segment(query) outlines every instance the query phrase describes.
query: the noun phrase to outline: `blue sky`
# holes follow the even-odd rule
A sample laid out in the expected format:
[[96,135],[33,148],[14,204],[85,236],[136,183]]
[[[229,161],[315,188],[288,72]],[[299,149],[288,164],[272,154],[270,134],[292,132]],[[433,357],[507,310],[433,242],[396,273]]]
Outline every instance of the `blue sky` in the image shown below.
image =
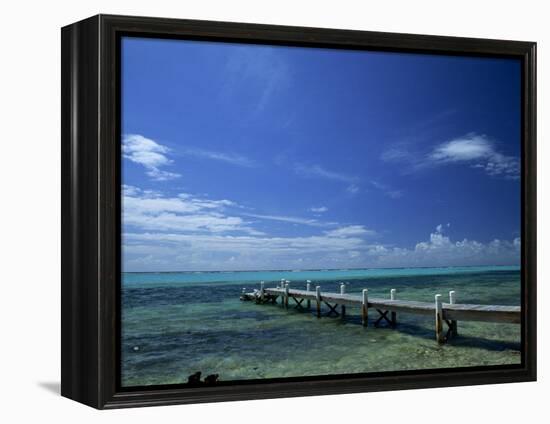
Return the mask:
[[122,48],[123,238],[123,266],[125,271],[293,269],[519,264],[520,238],[520,62],[509,59],[474,58],[152,39],[124,38]]

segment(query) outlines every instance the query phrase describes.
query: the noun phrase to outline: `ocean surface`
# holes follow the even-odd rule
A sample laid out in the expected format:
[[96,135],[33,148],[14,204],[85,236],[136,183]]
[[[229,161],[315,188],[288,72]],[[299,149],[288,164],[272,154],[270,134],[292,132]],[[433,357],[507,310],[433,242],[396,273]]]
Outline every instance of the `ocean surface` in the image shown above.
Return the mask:
[[283,278],[291,281],[290,288],[304,288],[308,279],[324,291],[339,292],[340,283],[347,283],[347,293],[360,293],[363,288],[368,288],[370,297],[389,297],[390,289],[396,289],[398,299],[431,302],[439,292],[447,302],[449,290],[456,290],[457,303],[520,305],[520,271],[518,267],[453,267],[435,268],[293,271],[134,273],[124,273],[122,277],[122,386],[133,386],[186,383],[188,376],[198,371],[205,375],[217,373],[222,381],[287,377],[510,364],[520,364],[520,325],[470,322],[458,322],[459,337],[440,347],[435,341],[433,317],[398,313],[398,326],[394,330],[382,324],[378,329],[371,326],[378,314],[371,310],[369,328],[362,327],[359,308],[347,306],[347,318],[329,317],[316,318],[314,309],[301,311],[290,306],[287,311],[278,304],[257,305],[253,302],[241,302],[239,297],[243,287],[250,291],[259,287],[262,279],[270,288]]

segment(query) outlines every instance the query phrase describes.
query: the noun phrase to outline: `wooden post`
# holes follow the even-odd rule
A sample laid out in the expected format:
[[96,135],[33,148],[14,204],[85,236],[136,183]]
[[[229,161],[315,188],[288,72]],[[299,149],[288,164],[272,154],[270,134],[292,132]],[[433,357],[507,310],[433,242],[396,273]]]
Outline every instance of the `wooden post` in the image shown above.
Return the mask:
[[444,343],[443,328],[443,314],[442,303],[440,294],[435,294],[435,325],[436,341],[440,344]]
[[[391,312],[391,320],[392,326],[395,326],[396,324],[396,312]],[[390,300],[396,300],[396,291],[395,289],[391,289],[390,292]]]
[[455,304],[456,298],[456,292],[454,291],[450,291],[449,294],[449,303],[451,304]]
[[362,294],[362,323],[364,327],[368,326],[368,289],[363,289]]
[[[306,290],[308,293],[311,289],[311,282],[312,281],[308,280],[306,282]],[[311,300],[309,299],[307,299],[306,304],[308,309],[312,308],[311,307]]]
[[316,299],[317,313],[317,317],[320,318],[321,316],[321,293],[320,286],[316,286]]
[[284,288],[285,293],[285,297],[284,302],[285,308],[288,308],[289,300],[289,286],[287,282],[285,285],[285,290]]
[[284,288],[284,284],[285,280],[283,279],[281,279],[280,284],[280,288]]
[[262,303],[265,301],[265,283],[266,282],[262,281],[260,283],[260,299]]
[[[340,288],[340,294],[343,295],[346,293],[346,287],[344,283],[341,283]],[[342,319],[345,317],[346,309],[345,305],[343,304],[341,304],[341,317]]]
[[[455,320],[451,320],[451,332],[453,337],[457,336],[458,335],[457,326],[457,321]],[[450,291],[449,294],[449,303],[451,304],[455,304],[456,302],[456,292],[454,291]]]

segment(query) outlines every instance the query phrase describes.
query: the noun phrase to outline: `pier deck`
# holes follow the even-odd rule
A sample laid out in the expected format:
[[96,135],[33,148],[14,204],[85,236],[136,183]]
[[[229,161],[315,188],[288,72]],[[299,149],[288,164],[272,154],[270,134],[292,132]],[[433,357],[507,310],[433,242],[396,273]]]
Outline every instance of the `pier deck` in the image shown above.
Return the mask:
[[[449,303],[443,303],[440,294],[435,295],[435,302],[425,302],[402,300],[397,300],[395,289],[390,290],[390,299],[374,298],[368,298],[368,289],[364,289],[361,294],[346,294],[346,286],[342,283],[340,293],[322,293],[318,285],[313,292],[309,282],[306,290],[290,289],[288,283],[281,282],[281,287],[265,288],[263,281],[258,289],[248,293],[244,288],[240,300],[249,300],[258,303],[277,303],[278,298],[284,307],[288,309],[291,298],[296,308],[311,308],[311,302],[315,303],[318,317],[321,317],[322,303],[329,308],[328,315],[345,316],[346,312],[346,306],[359,307],[361,311],[363,325],[368,326],[368,312],[372,309],[378,313],[378,318],[373,325],[378,326],[383,319],[393,327],[397,325],[397,313],[428,315],[434,316],[436,341],[443,343],[449,339],[458,335],[458,326],[457,321],[475,321],[521,324],[521,308],[517,306],[462,304],[456,303],[456,294],[453,290],[449,294]],[[444,322],[449,329],[444,336],[443,331]]]

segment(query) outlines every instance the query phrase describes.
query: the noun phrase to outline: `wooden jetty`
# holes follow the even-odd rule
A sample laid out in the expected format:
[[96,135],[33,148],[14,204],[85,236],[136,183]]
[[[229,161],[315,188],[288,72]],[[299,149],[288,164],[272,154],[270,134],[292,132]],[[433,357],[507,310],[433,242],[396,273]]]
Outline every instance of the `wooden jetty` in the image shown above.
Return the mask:
[[[288,280],[282,280],[278,287],[266,288],[264,282],[260,282],[260,288],[248,293],[243,287],[240,299],[244,301],[254,301],[259,304],[280,302],[287,309],[291,298],[296,308],[311,308],[311,302],[315,303],[317,317],[321,317],[323,303],[328,309],[328,316],[345,316],[347,306],[360,308],[363,326],[368,326],[369,311],[374,310],[378,315],[374,325],[378,326],[383,320],[393,327],[397,326],[397,313],[403,313],[433,316],[435,321],[435,336],[438,343],[442,343],[458,335],[458,321],[476,321],[521,324],[521,310],[519,306],[460,304],[456,302],[456,291],[449,292],[449,303],[443,303],[441,294],[436,294],[433,302],[426,302],[398,300],[396,290],[392,288],[389,299],[373,298],[368,297],[368,289],[363,289],[361,294],[346,294],[346,285],[342,283],[340,287],[340,293],[321,292],[321,287],[317,286],[312,290],[311,281],[307,281],[306,290],[290,289]],[[444,324],[447,324],[447,331],[444,335]]]

